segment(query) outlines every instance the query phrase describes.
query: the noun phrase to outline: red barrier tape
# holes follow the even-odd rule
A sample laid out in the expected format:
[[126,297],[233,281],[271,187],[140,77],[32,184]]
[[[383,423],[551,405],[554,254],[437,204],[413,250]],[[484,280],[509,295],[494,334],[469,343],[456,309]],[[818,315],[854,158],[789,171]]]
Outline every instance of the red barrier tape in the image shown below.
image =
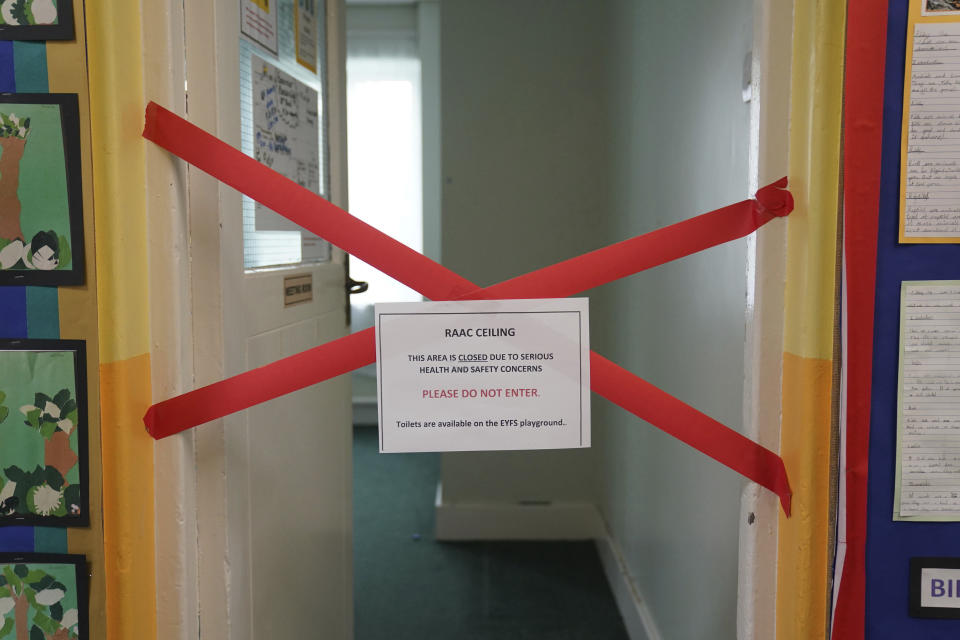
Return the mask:
[[846,400],[846,458],[843,462],[846,485],[846,513],[838,514],[845,522],[846,549],[841,566],[837,567],[839,585],[833,619],[832,637],[842,640],[862,640],[865,636],[865,603],[866,581],[865,546],[867,535],[867,501],[873,346],[881,169],[885,58],[887,43],[888,3],[869,0],[851,0],[848,4],[844,100],[844,250],[846,298],[846,355],[844,365],[847,369]]
[[[564,297],[749,234],[775,217],[787,215],[793,208],[792,196],[785,190],[786,178],[759,190],[756,200],[744,201],[647,234],[606,247],[483,289],[393,239],[156,104],[148,104],[144,137],[394,278],[432,299]],[[374,329],[368,329],[151,406],[143,420],[149,433],[158,439],[375,362]],[[779,456],[594,353],[591,360],[592,390],[774,492],[789,516],[791,494],[784,465]]]

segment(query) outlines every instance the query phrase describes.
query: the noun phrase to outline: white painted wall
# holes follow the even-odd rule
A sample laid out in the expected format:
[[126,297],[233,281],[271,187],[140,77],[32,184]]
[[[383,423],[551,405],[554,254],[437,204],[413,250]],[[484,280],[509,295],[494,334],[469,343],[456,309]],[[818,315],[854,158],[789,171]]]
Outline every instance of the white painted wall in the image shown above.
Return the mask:
[[[605,24],[597,19],[599,3],[577,0],[484,0],[445,0],[441,1],[442,218],[442,264],[484,286],[602,246],[600,222],[607,212],[604,52]],[[446,454],[442,455],[443,503],[593,502],[591,450]]]
[[[446,265],[483,285],[746,198],[748,192],[749,106],[742,101],[743,62],[753,38],[752,0],[484,1],[444,0],[442,4],[443,258]],[[645,606],[645,627],[666,638],[733,638],[736,633],[738,520],[741,479],[731,471],[595,396],[593,451],[444,454],[442,468],[443,502],[507,504],[523,500],[597,501],[615,546]],[[742,240],[604,287],[591,297],[592,341],[596,350],[726,424],[738,429],[743,420],[746,243]]]
[[[689,0],[669,3],[611,0],[609,85],[611,89],[609,122],[619,134],[611,138],[610,214],[604,218],[614,236],[626,238],[747,197],[748,188],[749,106],[742,101],[743,60],[752,42],[752,0]],[[735,473],[607,403],[595,405],[600,508],[662,638],[734,638],[736,631],[738,521],[741,480]],[[742,424],[746,278],[746,242],[740,240],[605,287],[601,306],[606,328],[595,347],[627,368],[735,429]]]

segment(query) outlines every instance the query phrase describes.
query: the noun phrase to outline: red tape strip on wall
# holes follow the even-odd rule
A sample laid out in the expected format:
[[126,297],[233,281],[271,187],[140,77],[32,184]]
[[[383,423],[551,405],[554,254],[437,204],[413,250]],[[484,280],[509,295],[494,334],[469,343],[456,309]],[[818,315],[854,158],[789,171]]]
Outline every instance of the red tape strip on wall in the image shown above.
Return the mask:
[[844,258],[846,274],[846,408],[846,458],[843,462],[846,486],[846,513],[838,515],[845,520],[846,546],[842,566],[837,568],[840,582],[833,619],[833,637],[845,640],[861,640],[865,635],[866,544],[869,443],[879,209],[881,171],[884,77],[887,33],[888,3],[868,0],[851,0],[848,5],[846,44],[844,118]]
[[[432,299],[565,297],[663,263],[747,235],[775,217],[787,215],[793,208],[792,196],[785,190],[786,178],[761,189],[756,197],[644,235],[627,240],[483,289],[384,234],[158,105],[148,104],[144,137],[229,185]],[[374,330],[368,329],[152,406],[143,419],[150,434],[158,439],[375,362]],[[791,494],[784,465],[779,456],[594,353],[591,360],[592,390],[774,492],[789,516]]]

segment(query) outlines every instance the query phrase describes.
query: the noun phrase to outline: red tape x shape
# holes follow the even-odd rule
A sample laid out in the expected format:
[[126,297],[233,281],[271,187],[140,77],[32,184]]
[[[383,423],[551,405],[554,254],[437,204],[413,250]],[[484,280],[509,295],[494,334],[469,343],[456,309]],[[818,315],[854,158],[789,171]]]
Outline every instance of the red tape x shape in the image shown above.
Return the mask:
[[[555,264],[483,289],[388,236],[155,103],[148,104],[143,137],[433,300],[535,298],[565,297],[747,235],[774,218],[786,215],[794,208],[786,177],[759,190],[754,198]],[[367,329],[151,406],[143,418],[148,432],[157,440],[375,362],[374,329]],[[592,351],[591,356],[591,390],[775,493],[789,517],[791,493],[784,464],[779,456]]]

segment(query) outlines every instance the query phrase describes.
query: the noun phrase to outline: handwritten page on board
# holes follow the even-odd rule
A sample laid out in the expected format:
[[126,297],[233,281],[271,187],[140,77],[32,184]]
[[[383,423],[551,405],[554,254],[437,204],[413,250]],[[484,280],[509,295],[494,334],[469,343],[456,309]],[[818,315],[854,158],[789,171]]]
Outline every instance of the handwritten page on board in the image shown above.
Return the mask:
[[914,0],[911,5],[908,33],[901,162],[900,243],[960,242],[960,25],[958,12],[938,11]]
[[[251,68],[255,159],[315,193],[320,193],[320,155],[319,104],[317,91],[254,54],[251,58]],[[301,231],[303,260],[329,260],[330,251],[329,244],[263,205],[255,203],[255,224],[257,231]]]
[[902,282],[900,359],[898,413],[898,445],[894,516],[895,520],[960,520],[960,281],[926,281],[922,282]]

